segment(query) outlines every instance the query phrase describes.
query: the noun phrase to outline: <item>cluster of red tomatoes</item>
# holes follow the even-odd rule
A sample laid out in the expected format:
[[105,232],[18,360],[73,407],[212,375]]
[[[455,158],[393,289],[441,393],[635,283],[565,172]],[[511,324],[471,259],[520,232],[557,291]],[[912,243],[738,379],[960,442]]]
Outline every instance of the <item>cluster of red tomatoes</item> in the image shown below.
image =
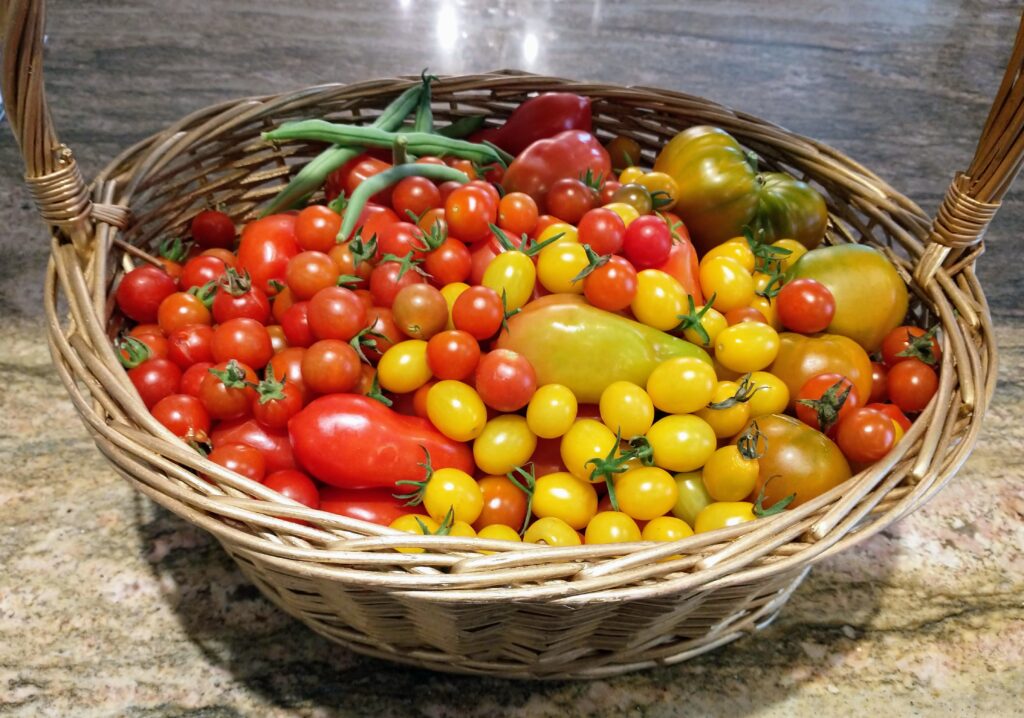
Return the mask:
[[[472,178],[464,184],[408,175],[360,208],[356,234],[339,239],[347,195],[392,164],[365,154],[333,173],[324,189],[331,203],[253,220],[240,233],[227,215],[211,208],[194,217],[188,251],[176,243],[161,261],[128,271],[115,291],[118,308],[133,324],[118,344],[128,375],[156,420],[208,453],[211,460],[308,506],[413,531],[563,544],[674,539],[747,520],[821,494],[887,453],[936,390],[939,347],[933,333],[909,326],[891,330],[874,365],[856,341],[827,333],[841,301],[823,282],[786,274],[808,249],[794,239],[765,243],[750,235],[723,242],[699,259],[681,217],[672,213],[679,191],[672,176],[629,166],[616,177],[562,177],[537,194],[498,191],[501,169],[479,174],[469,161],[450,162]],[[581,318],[568,330],[588,332],[604,354],[563,357],[514,336],[541,321],[538,337],[566,331],[565,311]],[[631,378],[586,384],[634,340],[650,352],[621,367]],[[579,385],[548,381],[569,363],[579,369]]]

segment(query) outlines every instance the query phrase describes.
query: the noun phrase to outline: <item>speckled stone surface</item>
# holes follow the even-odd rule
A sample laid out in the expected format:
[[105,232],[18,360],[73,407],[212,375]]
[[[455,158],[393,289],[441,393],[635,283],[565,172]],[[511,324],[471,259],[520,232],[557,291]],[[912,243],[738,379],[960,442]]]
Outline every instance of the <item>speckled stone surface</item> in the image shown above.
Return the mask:
[[[981,262],[1002,349],[1001,382],[981,443],[959,476],[929,505],[871,540],[816,567],[769,630],[679,666],[597,682],[529,684],[436,675],[358,657],[313,634],[265,601],[209,537],[144,499],[114,475],[91,444],[50,368],[41,326],[41,287],[46,248],[20,182],[20,169],[9,133],[0,133],[0,369],[5,379],[0,406],[0,716],[109,716],[643,716],[1024,715],[1024,430],[1022,426],[1024,343],[1019,238],[1024,212],[1019,189],[1007,198]],[[712,97],[838,146],[932,210],[954,170],[965,166],[1015,31],[1017,2],[833,1],[814,3],[551,2],[506,0],[486,4],[413,0],[373,3],[159,0],[55,0],[49,18],[48,84],[61,137],[76,150],[87,176],[126,145],[198,107],[235,96],[415,71],[468,72],[504,67],[623,83],[653,84]]]

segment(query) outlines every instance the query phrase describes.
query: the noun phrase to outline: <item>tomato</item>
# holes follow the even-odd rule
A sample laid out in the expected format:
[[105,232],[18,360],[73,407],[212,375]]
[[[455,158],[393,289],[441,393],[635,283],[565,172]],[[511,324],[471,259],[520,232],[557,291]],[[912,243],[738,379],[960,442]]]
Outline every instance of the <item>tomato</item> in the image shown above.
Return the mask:
[[470,287],[463,282],[455,282],[441,287],[441,292],[445,299],[448,308],[449,318],[446,326],[447,330],[454,330],[455,328],[452,315],[454,304],[458,297]]
[[890,368],[900,362],[912,358],[916,358],[933,367],[941,361],[942,351],[938,338],[932,332],[913,326],[901,326],[892,330],[883,340],[881,349],[884,365]]
[[404,217],[411,215],[418,217],[422,216],[427,210],[437,208],[442,206],[441,194],[436,185],[427,178],[418,176],[410,176],[402,179],[392,189],[391,204],[399,216]]
[[320,510],[359,520],[386,526],[390,524],[401,516],[412,515],[418,507],[406,507],[403,500],[395,498],[389,490],[359,489],[342,489],[331,486],[322,486],[320,490]]
[[862,405],[862,401],[859,392],[849,379],[839,374],[831,373],[818,375],[808,380],[796,395],[796,412],[799,419],[812,428],[828,433],[855,409]]
[[229,215],[221,211],[213,209],[208,209],[200,212],[191,220],[190,229],[192,238],[196,245],[203,248],[217,247],[230,249],[234,243],[236,234],[234,224]]
[[664,220],[656,216],[645,216],[637,219],[626,227],[622,248],[624,256],[639,270],[652,269],[664,264],[668,260],[673,242],[671,233],[668,226]]
[[537,268],[537,276],[540,283],[547,291],[555,293],[583,294],[584,282],[576,278],[591,263],[582,245],[569,241],[558,241],[541,249],[538,255]]
[[504,296],[506,311],[513,311],[519,309],[529,301],[533,294],[536,280],[536,268],[531,259],[525,253],[518,251],[508,251],[497,255],[485,269],[482,279],[482,284],[494,290],[500,296]]
[[431,337],[427,344],[427,361],[432,374],[439,379],[465,380],[472,375],[479,361],[481,352],[478,341],[467,332],[459,330],[450,330],[438,333]]
[[579,479],[567,472],[557,472],[541,476],[536,480],[532,505],[533,514],[539,518],[553,517],[561,519],[574,529],[583,529],[597,512],[598,498],[593,485]]
[[145,361],[135,367],[128,370],[127,375],[146,407],[151,408],[159,401],[167,396],[178,393],[181,389],[182,372],[178,365],[168,359],[154,358]]
[[161,329],[165,335],[169,335],[186,326],[196,324],[210,325],[213,321],[210,312],[201,299],[193,294],[182,292],[177,292],[168,296],[161,302],[157,315],[157,320]]
[[268,475],[263,482],[266,487],[276,491],[288,498],[310,508],[319,509],[320,498],[318,489],[309,476],[302,472],[294,469],[287,469],[274,472]]
[[674,241],[667,260],[656,268],[670,275],[680,282],[687,294],[691,296],[697,304],[704,302],[703,293],[700,282],[699,267],[696,252],[685,233],[685,228],[681,226],[673,230]]
[[703,481],[702,472],[700,470],[675,474],[675,479],[677,487],[677,500],[671,511],[674,516],[686,522],[689,526],[693,526],[700,511],[713,502]]
[[546,517],[533,522],[526,531],[523,537],[523,543],[530,543],[545,544],[551,546],[579,546],[582,542],[578,533],[564,521],[556,517]]
[[717,381],[714,369],[704,361],[691,357],[675,357],[659,363],[649,376],[646,387],[655,407],[664,412],[671,414],[688,414],[704,408],[711,400]]
[[[407,514],[396,517],[389,525],[390,528],[409,533],[423,535],[435,535],[440,529],[439,524],[430,517],[413,514]],[[398,547],[396,550],[403,553],[415,554],[424,552],[424,548],[410,547]]]
[[212,345],[213,330],[208,324],[195,324],[181,327],[170,333],[167,338],[168,346],[167,356],[181,368],[185,369],[196,362],[213,362]]
[[654,405],[650,397],[644,389],[628,381],[619,381],[611,384],[602,392],[599,403],[600,416],[605,425],[625,438],[643,435],[650,429],[654,419]]
[[214,448],[207,457],[211,461],[229,470],[239,474],[255,482],[262,483],[266,474],[266,463],[260,451],[244,444],[232,444],[228,443]]
[[391,308],[395,298],[400,290],[407,286],[426,282],[424,275],[417,271],[414,262],[410,261],[383,261],[374,268],[370,275],[370,289],[375,305],[384,307]]
[[472,268],[472,254],[465,244],[454,238],[448,237],[435,250],[426,255],[423,268],[429,274],[434,285],[440,287],[456,282],[461,282],[469,278]]
[[377,368],[380,385],[384,389],[398,393],[411,393],[432,378],[426,356],[427,342],[420,340],[407,340],[394,345],[386,351],[380,360]]
[[923,411],[937,391],[939,383],[938,376],[934,369],[918,359],[905,359],[892,366],[888,374],[888,391],[890,400],[905,413],[912,413]]
[[584,280],[584,294],[590,304],[607,311],[617,312],[628,308],[637,294],[638,281],[636,270],[630,262],[624,258],[614,255],[591,272]]
[[330,287],[335,287],[340,274],[338,266],[327,254],[317,251],[304,251],[297,254],[289,260],[285,272],[285,280],[294,297],[300,300],[310,299],[321,290]]
[[636,294],[630,306],[636,319],[642,323],[663,331],[673,329],[678,325],[686,303],[686,294],[681,284],[674,278],[660,270],[646,269],[637,273],[637,287]]
[[697,534],[738,525],[755,520],[754,504],[743,501],[735,502],[715,502],[708,505],[697,515],[694,525],[694,530]]
[[[343,184],[344,190],[347,196],[351,196],[357,187],[371,177],[391,168],[392,164],[366,154],[364,154],[342,167],[344,179]],[[392,186],[382,190],[373,196],[372,200],[383,205],[390,205],[392,200]]]
[[755,322],[763,324],[769,324],[768,320],[762,312],[752,306],[733,308],[726,312],[724,316],[728,325],[731,326],[745,322]]
[[675,506],[678,496],[678,488],[674,477],[666,471],[657,467],[641,467],[631,469],[620,475],[615,482],[615,493],[621,511],[636,520],[647,521],[666,514]]
[[338,233],[341,227],[342,220],[338,213],[323,205],[310,205],[303,209],[296,218],[295,230],[296,242],[301,249],[308,251],[328,252],[336,246]]
[[768,414],[783,413],[789,404],[790,396],[789,390],[784,382],[773,374],[763,371],[756,371],[751,373],[749,381],[754,392],[747,402],[751,418],[755,418]]
[[625,513],[613,511],[603,511],[596,514],[587,525],[585,533],[585,544],[627,543],[641,541],[641,532],[635,521]]
[[749,389],[744,393],[741,384],[734,381],[725,380],[717,383],[712,393],[711,402],[704,408],[698,411],[697,415],[709,424],[717,437],[721,439],[731,437],[741,430],[750,417],[750,409],[744,396],[749,397]]
[[527,464],[536,447],[537,438],[530,430],[525,419],[519,415],[506,414],[494,418],[487,422],[483,430],[473,443],[473,456],[477,466],[485,473],[495,475],[506,474],[515,468]]
[[355,293],[343,287],[331,286],[318,291],[309,302],[309,326],[314,336],[320,339],[336,339],[347,341],[353,338],[367,323],[367,314],[365,306]]
[[684,521],[672,516],[661,516],[650,521],[643,527],[641,538],[645,541],[670,542],[680,540],[693,535],[693,529]]
[[210,283],[220,281],[224,276],[229,266],[220,257],[204,255],[200,255],[189,260],[183,267],[178,283],[182,290],[186,290],[196,287],[201,287]]
[[912,423],[903,412],[900,408],[893,404],[872,403],[867,404],[865,408],[876,410],[886,415],[898,425],[901,431],[905,432],[910,429]]
[[[506,525],[502,524],[490,524],[480,529],[477,534],[477,537],[482,539],[508,541],[517,543],[522,541],[517,530]],[[494,552],[481,550],[480,553],[485,554],[491,554]]]
[[780,342],[778,333],[770,326],[757,322],[742,322],[720,331],[715,340],[715,357],[726,368],[742,373],[763,370],[774,362],[779,352]]
[[184,394],[172,394],[161,399],[150,409],[154,418],[162,424],[175,435],[184,439],[204,440],[211,427],[211,418],[198,398]]
[[274,214],[248,223],[243,230],[238,250],[237,268],[240,273],[248,272],[254,285],[270,295],[276,292],[271,285],[272,281],[284,282],[288,261],[300,251],[296,239],[296,216],[289,214]]
[[[611,196],[612,204],[622,204],[631,207],[640,215],[647,215],[651,213],[653,209],[653,200],[649,192],[642,186],[633,182],[628,182],[621,185]],[[625,224],[630,225],[629,220]]]
[[428,418],[445,436],[458,441],[470,441],[481,435],[487,420],[487,410],[482,399],[474,388],[459,381],[443,380],[433,385],[428,392],[426,408]]
[[538,220],[536,242],[540,244],[552,239],[554,244],[562,243],[579,244],[578,231],[574,226],[551,217],[549,215],[545,215]]
[[529,428],[540,438],[553,439],[562,436],[570,429],[577,416],[577,401],[570,389],[558,384],[548,384],[538,388],[530,399],[527,409],[526,416]]
[[267,427],[250,418],[243,418],[219,423],[210,436],[214,448],[227,444],[240,443],[258,449],[264,458],[267,472],[295,468],[296,465],[287,431]]
[[883,458],[896,443],[896,426],[894,420],[879,411],[867,408],[857,408],[840,422],[836,434],[836,443],[849,461],[859,465],[873,463]]
[[221,420],[239,418],[250,415],[252,401],[257,397],[253,386],[257,381],[256,373],[248,366],[233,359],[229,361],[219,363],[210,368],[200,384],[199,391],[199,398],[210,417]]
[[621,252],[626,233],[626,225],[617,213],[606,208],[595,208],[586,212],[578,222],[578,237],[580,243],[589,245],[594,252],[600,255],[617,254]]
[[678,197],[675,209],[686,220],[697,247],[702,252],[741,234],[744,227],[765,230],[767,242],[784,237],[793,238],[809,247],[815,247],[823,238],[829,214],[823,197],[811,186],[784,173],[758,173],[744,149],[724,130],[708,126],[694,126],[680,133],[663,147],[654,163],[654,171],[668,173],[678,184]]
[[692,471],[703,466],[716,448],[716,438],[714,430],[705,420],[693,415],[669,415],[655,422],[646,435],[651,448],[654,464],[669,471],[676,472]]
[[427,340],[444,329],[448,318],[447,303],[439,290],[427,284],[415,284],[402,288],[395,297],[392,310],[395,323],[406,336],[416,339]]
[[479,187],[464,186],[453,191],[445,201],[445,216],[450,234],[469,244],[486,238],[490,235],[490,225],[497,220],[497,205],[486,191]]
[[707,251],[701,259],[701,264],[719,257],[728,257],[738,262],[747,273],[753,273],[755,268],[755,255],[746,240],[742,237],[734,238]]
[[[146,346],[150,354],[148,358],[169,358],[170,345],[168,340],[164,335],[158,324],[138,324],[128,332],[128,336],[137,339]],[[128,358],[126,354],[122,350],[122,355]]]
[[519,236],[523,234],[529,235],[535,230],[539,213],[536,202],[527,194],[519,192],[509,192],[499,201],[497,225],[511,235]]
[[779,335],[779,349],[776,359],[768,370],[784,382],[789,390],[791,408],[795,407],[796,395],[808,380],[819,374],[834,373],[844,376],[852,381],[860,397],[870,396],[872,371],[870,360],[864,349],[851,339],[842,336],[827,334],[811,337],[786,332]]
[[834,297],[836,305],[835,313],[826,331],[851,338],[869,352],[877,350],[885,337],[903,321],[908,309],[909,297],[906,285],[888,258],[876,249],[861,244],[842,244],[834,246],[823,247],[805,254],[787,272],[787,281],[799,278],[812,278],[826,286]]
[[143,265],[132,270],[123,277],[115,293],[116,302],[122,313],[138,322],[157,322],[159,305],[178,290],[177,282],[164,270],[151,265]]
[[[624,167],[620,172],[618,176],[619,183],[623,185],[628,184],[634,184],[642,177],[646,174],[645,170],[636,164],[630,163],[629,166]],[[634,157],[634,161],[639,159],[639,154]]]
[[469,523],[476,521],[483,509],[483,495],[476,481],[466,473],[456,468],[443,468],[435,471],[428,479],[422,491],[422,503],[429,516],[439,522],[443,521],[450,510],[453,512],[454,520]]
[[266,325],[271,315],[271,306],[269,298],[263,291],[250,285],[249,281],[239,277],[234,271],[230,269],[222,280],[211,306],[213,322],[220,324],[236,318],[249,318]]
[[504,311],[500,295],[489,287],[475,286],[467,289],[460,294],[452,306],[451,315],[455,328],[466,332],[478,340],[488,339],[498,332],[504,319]]
[[427,245],[422,231],[417,225],[407,221],[399,221],[383,228],[377,238],[378,244],[376,254],[378,260],[388,253],[398,257],[404,257],[411,252],[414,259],[423,259]]
[[674,207],[679,197],[679,188],[677,182],[671,177],[665,173],[651,171],[631,181],[646,189],[654,201],[655,209],[667,211]]
[[502,180],[503,187],[508,192],[522,192],[531,196],[542,210],[549,189],[560,179],[584,177],[589,169],[592,176],[606,176],[610,171],[610,162],[607,153],[594,136],[588,132],[579,130],[568,130],[550,137],[537,140],[524,149],[509,166]]
[[871,390],[867,402],[872,403],[883,402],[888,398],[887,381],[888,372],[886,366],[880,362],[872,362],[872,375]]
[[545,203],[548,212],[561,220],[571,224],[576,225],[587,212],[596,206],[598,199],[594,190],[577,178],[564,178],[554,182],[547,191]]
[[612,168],[616,171],[624,171],[628,168],[633,169],[632,165],[641,159],[641,148],[638,142],[631,138],[619,135],[615,137],[606,145],[606,149],[609,154]]
[[692,309],[683,324],[684,328],[683,335],[690,342],[705,348],[709,348],[713,346],[720,332],[727,327],[728,323],[723,314],[712,307],[702,306]]
[[716,501],[741,501],[750,495],[757,483],[759,472],[759,466],[757,458],[749,458],[735,445],[720,447],[712,455],[702,469],[702,479],[709,495]]
[[836,309],[836,301],[829,289],[823,284],[813,279],[796,279],[783,285],[776,298],[779,318],[785,327],[799,333],[810,334],[825,331],[833,319]]
[[740,263],[729,257],[717,257],[710,260],[702,262],[699,269],[701,286],[704,294],[715,309],[723,312],[748,305],[755,297],[753,278]]
[[524,492],[505,476],[485,476],[477,481],[483,500],[483,506],[481,512],[474,525],[479,532],[487,526],[504,525],[518,531],[522,526],[526,517],[528,499]]
[[282,378],[288,382],[297,385],[303,392],[304,397],[308,398],[308,392],[304,382],[302,371],[302,362],[307,351],[305,347],[287,347],[274,355],[268,365],[273,370],[274,376]]
[[307,347],[316,341],[309,323],[309,302],[302,301],[291,305],[284,313],[280,321],[288,344],[295,347]]
[[321,340],[311,345],[301,356],[301,373],[303,384],[311,391],[319,394],[342,393],[354,390],[358,383],[361,375],[361,367],[358,355],[348,343],[340,340]]
[[189,366],[182,374],[179,386],[179,393],[186,394],[199,398],[199,391],[202,380],[208,375],[208,369],[214,366],[212,362],[199,362]]
[[219,325],[214,330],[211,345],[214,362],[223,362],[235,359],[255,369],[263,368],[273,355],[273,349],[265,326],[252,319],[246,318],[236,318]]
[[537,388],[537,377],[533,367],[525,357],[509,349],[494,349],[481,357],[475,371],[474,382],[484,403],[491,408],[504,412],[516,411],[527,405]]

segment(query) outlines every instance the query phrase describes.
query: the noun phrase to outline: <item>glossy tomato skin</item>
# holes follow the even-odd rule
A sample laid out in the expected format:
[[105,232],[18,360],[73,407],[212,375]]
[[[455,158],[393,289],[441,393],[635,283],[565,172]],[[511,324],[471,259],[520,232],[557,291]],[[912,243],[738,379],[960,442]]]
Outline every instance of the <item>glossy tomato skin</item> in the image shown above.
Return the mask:
[[[374,399],[352,394],[336,394],[315,399],[289,422],[289,434],[296,458],[314,476],[325,483],[344,488],[394,488],[397,480],[419,481],[423,478],[424,449],[429,452],[434,469],[452,467],[472,474],[474,466],[471,452],[465,444],[447,439],[423,418],[400,415]],[[333,447],[331,451],[323,451],[325,446]]]
[[905,413],[914,413],[923,411],[938,389],[939,382],[937,374],[934,369],[918,359],[908,359],[895,364],[890,370],[888,376],[888,388],[890,400]]
[[577,178],[565,178],[555,181],[546,193],[546,205],[549,213],[570,224],[577,225],[585,214],[596,206],[598,198],[596,192]]
[[211,282],[217,282],[223,278],[229,266],[220,256],[201,255],[191,259],[183,266],[179,281],[181,289],[186,290],[196,287],[201,287]]
[[883,458],[894,445],[896,440],[896,431],[891,418],[880,412],[867,408],[861,408],[855,410],[840,422],[836,435],[836,442],[848,460],[856,464],[863,465],[875,462]]
[[255,320],[247,318],[236,318],[219,325],[214,330],[211,346],[214,362],[224,362],[235,359],[255,369],[262,369],[270,360],[273,355],[273,348],[266,327]]
[[623,246],[624,255],[638,270],[651,269],[662,265],[668,260],[672,247],[672,238],[667,224],[660,217],[648,215],[634,220],[626,229]]
[[232,319],[243,317],[252,319],[262,324],[267,324],[271,314],[271,306],[270,301],[265,292],[254,286],[235,294],[223,287],[219,288],[214,298],[211,309],[214,323],[222,323]]
[[785,283],[776,298],[779,318],[784,326],[792,331],[807,334],[825,331],[831,322],[836,310],[835,298],[826,286],[813,279],[804,278]]
[[495,349],[481,357],[475,371],[475,386],[485,404],[498,411],[505,412],[517,411],[527,405],[537,388],[537,378],[535,370],[527,359],[517,352],[507,349]]
[[182,373],[180,383],[180,393],[189,395],[199,398],[199,392],[202,381],[208,375],[208,369],[214,366],[212,362],[203,361],[192,364],[186,368]]
[[779,349],[775,360],[768,371],[781,379],[786,384],[790,394],[790,407],[795,408],[797,394],[808,380],[820,374],[835,373],[846,377],[852,381],[860,397],[868,397],[871,393],[872,371],[870,359],[864,349],[851,339],[838,335],[826,334],[810,337],[785,331],[779,335]]
[[323,394],[353,391],[361,378],[361,369],[360,360],[354,349],[346,342],[328,339],[316,342],[307,349],[301,361],[301,374],[305,385],[314,393]]
[[297,468],[287,431],[265,427],[252,418],[243,418],[219,423],[210,436],[214,448],[227,444],[241,443],[258,449],[264,457],[267,473],[281,470]]
[[440,288],[448,284],[465,281],[470,275],[472,267],[472,255],[470,250],[465,244],[454,238],[449,237],[435,250],[427,255],[424,262],[424,269],[431,278],[431,283]]
[[[799,419],[816,430],[823,431],[832,437],[837,426],[855,410],[862,405],[862,399],[858,390],[848,378],[836,373],[816,375],[809,379],[796,394],[796,412]],[[845,399],[837,407],[837,414],[831,418],[832,424],[823,428],[820,424],[819,413],[815,407],[803,402],[810,401],[821,401],[827,392],[834,389],[837,400],[845,395]]]
[[704,299],[700,282],[699,263],[696,250],[690,241],[684,227],[679,227],[674,230],[675,235],[673,243],[665,262],[656,268],[675,278],[683,287],[687,294],[693,297],[696,306],[700,306],[704,303]]
[[182,371],[175,363],[167,359],[156,358],[148,360],[127,371],[128,377],[138,392],[147,408],[151,408],[163,398],[179,392],[182,378]]
[[473,243],[487,238],[490,234],[489,225],[497,220],[497,204],[486,190],[475,186],[463,186],[451,192],[445,201],[445,216],[450,234],[466,243]]
[[391,309],[398,292],[405,287],[414,284],[423,283],[427,281],[424,275],[411,268],[404,269],[399,262],[385,261],[377,265],[370,274],[370,289],[375,305]]
[[212,248],[220,248],[231,249],[235,243],[236,233],[234,223],[226,213],[213,209],[208,209],[202,211],[194,217],[190,225],[190,230],[196,245],[205,249]]
[[341,217],[334,211],[323,205],[310,205],[299,213],[296,220],[296,240],[302,250],[328,252],[336,245],[338,232],[341,226]]
[[156,419],[168,429],[177,436],[188,439],[204,440],[211,427],[211,419],[199,400],[195,397],[183,394],[172,394],[161,399],[152,407],[151,412]]
[[149,323],[157,322],[159,305],[169,296],[178,290],[177,282],[165,271],[152,265],[144,265],[134,269],[123,277],[114,295],[121,313],[138,322]]
[[932,336],[930,341],[923,341],[923,347],[920,351],[922,356],[916,356],[908,351],[915,340],[919,340],[927,333],[924,329],[913,326],[901,326],[892,330],[885,338],[881,346],[881,350],[885,366],[890,368],[896,364],[909,358],[916,358],[921,359],[933,366],[937,366],[942,356],[942,349],[937,337]]
[[590,170],[593,175],[608,176],[611,170],[611,163],[607,152],[591,133],[578,130],[568,130],[552,137],[536,141],[519,154],[508,168],[502,180],[502,184],[506,192],[522,192],[531,196],[541,211],[545,211],[545,200],[549,188],[561,178],[577,178]]
[[212,450],[207,458],[211,461],[254,481],[262,483],[266,474],[266,464],[262,454],[256,448],[243,444],[224,444]]
[[608,261],[591,272],[584,281],[584,295],[591,304],[601,309],[614,312],[621,311],[629,307],[636,295],[638,286],[637,271],[627,259],[614,254]]
[[483,498],[483,509],[473,526],[478,530],[488,525],[501,524],[519,530],[522,526],[525,519],[527,507],[527,495],[505,476],[487,476],[482,478],[478,482]]
[[289,214],[274,214],[249,223],[243,231],[238,250],[237,270],[241,273],[248,272],[254,285],[271,296],[277,291],[271,284],[272,280],[284,284],[286,270],[289,262],[300,250],[296,235],[296,216]]
[[614,211],[603,208],[595,208],[585,213],[580,219],[577,227],[578,231],[578,238],[580,243],[589,245],[594,252],[600,255],[617,254],[621,252],[626,230],[625,222]]
[[405,506],[405,500],[395,498],[391,491],[384,489],[344,489],[332,486],[324,486],[320,492],[320,510],[375,524],[387,526],[401,516],[409,514],[421,514],[422,510],[420,506],[413,507]]
[[347,341],[353,337],[366,325],[367,317],[365,306],[352,290],[335,286],[325,288],[316,293],[309,302],[309,325],[313,335],[319,339],[336,339]]
[[309,302],[302,301],[292,304],[283,314],[280,320],[281,326],[285,334],[288,344],[293,347],[309,347],[316,339],[309,324]]
[[212,346],[213,330],[209,325],[198,324],[184,326],[174,331],[167,337],[168,345],[168,358],[177,364],[183,370],[196,363],[205,362],[213,362]]
[[270,473],[264,480],[264,485],[305,506],[315,509],[319,508],[320,500],[319,491],[310,477],[301,471],[293,469],[286,469]]

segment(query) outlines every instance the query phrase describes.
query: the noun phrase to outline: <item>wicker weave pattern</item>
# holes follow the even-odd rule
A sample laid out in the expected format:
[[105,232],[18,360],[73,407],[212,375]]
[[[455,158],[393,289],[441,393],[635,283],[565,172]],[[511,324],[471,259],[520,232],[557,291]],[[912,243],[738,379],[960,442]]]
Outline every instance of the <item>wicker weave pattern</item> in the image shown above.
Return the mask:
[[[91,192],[93,226],[83,246],[80,220],[42,212],[54,228],[45,297],[50,346],[58,373],[99,448],[124,478],[161,505],[214,534],[247,575],[269,598],[318,632],[363,653],[440,670],[522,677],[595,677],[684,660],[747,634],[773,617],[813,563],[872,535],[931,498],[962,465],[977,437],[994,386],[996,354],[986,300],[972,268],[976,253],[961,253],[980,236],[1002,193],[991,192],[975,201],[971,185],[959,185],[936,229],[919,208],[872,173],[829,147],[699,98],[650,88],[625,88],[504,72],[444,79],[435,86],[435,116],[442,121],[469,114],[503,117],[531,92],[565,90],[591,96],[599,135],[627,134],[639,140],[650,160],[662,143],[687,126],[704,122],[721,126],[763,157],[765,164],[814,182],[826,196],[832,218],[827,241],[868,243],[883,248],[911,284],[920,318],[936,318],[943,325],[944,353],[938,396],[886,459],[827,494],[779,516],[671,543],[553,548],[454,538],[412,536],[363,522],[307,509],[202,458],[155,421],[141,403],[116,360],[110,341],[119,328],[108,298],[119,277],[139,259],[126,245],[151,249],[163,236],[181,234],[208,198],[225,205],[236,220],[246,222],[318,148],[298,143],[272,147],[260,141],[258,133],[285,120],[309,117],[368,121],[414,78],[314,87],[282,95],[244,99],[200,110],[122,153],[94,180]],[[11,115],[27,158],[28,176],[43,179],[63,168],[44,161],[40,143],[58,147],[49,124],[41,96],[14,92],[39,59],[30,28],[42,19],[38,1],[12,2],[6,47],[4,97],[21,98]],[[396,546],[421,546],[423,554],[398,554]],[[1018,169],[1019,159],[998,164],[1004,174]],[[66,301],[71,316],[62,322],[57,302]],[[967,234],[950,241],[943,226]]]

